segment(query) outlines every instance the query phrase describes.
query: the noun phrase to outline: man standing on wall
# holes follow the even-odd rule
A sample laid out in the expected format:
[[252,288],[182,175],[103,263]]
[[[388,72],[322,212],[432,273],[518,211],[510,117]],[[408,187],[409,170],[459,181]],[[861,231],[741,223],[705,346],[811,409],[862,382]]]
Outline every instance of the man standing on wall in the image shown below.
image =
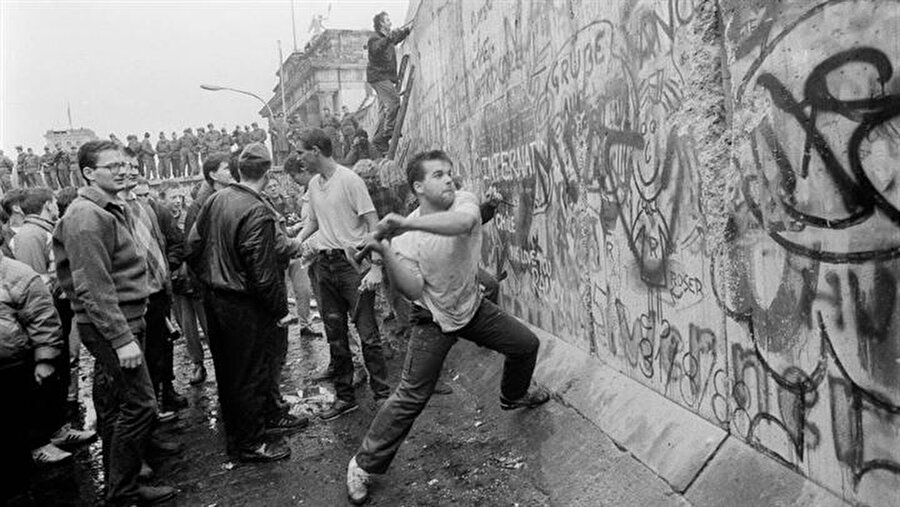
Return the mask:
[[69,153],[69,176],[73,186],[77,188],[83,187],[85,183],[83,179],[79,165],[78,156],[78,147],[72,146]]
[[159,177],[155,160],[156,152],[153,147],[149,132],[145,132],[143,141],[141,142],[140,155],[141,165],[145,168],[144,176],[148,179],[158,179]]
[[30,188],[40,186],[40,172],[41,162],[40,157],[33,153],[32,148],[27,148],[27,152],[24,159],[25,181],[26,185]]
[[398,387],[377,413],[357,453],[348,464],[347,479],[348,495],[355,504],[367,500],[369,475],[384,473],[433,393],[445,357],[459,336],[505,355],[500,398],[501,408],[505,410],[536,407],[548,401],[550,395],[540,388],[529,390],[539,346],[538,338],[524,325],[481,296],[477,280],[482,238],[481,216],[477,199],[470,193],[456,190],[452,178],[452,162],[443,151],[432,151],[416,155],[407,166],[407,179],[421,205],[407,217],[389,213],[377,226],[375,237],[369,239],[366,246],[381,254],[391,283],[413,303],[412,328],[404,370]]
[[192,132],[192,128],[186,128],[180,140],[180,154],[181,164],[180,166],[183,170],[185,176],[193,176],[199,174],[199,165],[198,156],[199,150],[198,141]]
[[319,288],[319,301],[334,370],[334,384],[337,398],[334,404],[320,416],[326,422],[358,408],[352,383],[353,367],[348,335],[348,315],[352,316],[360,337],[364,359],[375,401],[381,401],[389,395],[386,367],[374,310],[375,290],[382,280],[381,265],[373,265],[364,276],[348,257],[347,250],[360,244],[369,232],[374,231],[378,218],[370,196],[362,179],[351,170],[336,163],[332,157],[332,140],[320,129],[309,129],[302,134],[298,148],[299,159],[303,168],[316,174],[309,182],[309,215],[307,224],[298,237],[301,243],[319,230],[317,244],[318,254],[315,267]]
[[383,157],[387,154],[395,126],[396,117],[399,111],[400,103],[399,93],[397,87],[398,78],[397,74],[396,45],[402,42],[409,34],[412,26],[403,27],[395,31],[391,31],[391,21],[389,15],[385,12],[381,12],[375,16],[373,21],[375,33],[369,39],[367,44],[368,52],[367,81],[377,94],[380,104],[380,115],[379,122],[373,137],[373,144]]
[[169,142],[166,138],[164,132],[160,132],[156,146],[156,151],[159,163],[158,165],[159,177],[163,179],[169,179],[171,175],[171,146]]
[[60,188],[65,188],[71,186],[71,182],[69,172],[70,158],[69,153],[58,144],[56,146],[57,156],[55,161],[56,169],[56,175],[59,181]]
[[12,188],[12,175],[15,168],[14,162],[4,154],[3,150],[0,150],[0,194],[4,194]]
[[26,188],[25,163],[27,155],[23,150],[23,146],[15,146],[16,154],[16,168],[17,186],[21,188]]
[[179,178],[184,175],[184,165],[186,162],[181,155],[181,150],[182,142],[178,137],[174,130],[171,134],[171,140],[169,141],[169,145],[171,160],[172,177]]
[[58,181],[56,177],[56,161],[58,154],[55,152],[50,150],[50,146],[44,146],[44,153],[40,158],[44,181],[44,185],[54,190],[58,189]]

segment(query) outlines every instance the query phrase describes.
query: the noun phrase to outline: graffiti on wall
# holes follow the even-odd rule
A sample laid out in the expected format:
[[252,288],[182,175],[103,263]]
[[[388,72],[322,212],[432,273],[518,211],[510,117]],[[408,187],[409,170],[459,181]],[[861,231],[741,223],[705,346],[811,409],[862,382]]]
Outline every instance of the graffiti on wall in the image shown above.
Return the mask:
[[[895,440],[900,423],[900,341],[897,337],[897,258],[900,254],[899,203],[895,181],[900,154],[900,82],[894,68],[900,61],[898,48],[883,44],[878,35],[898,30],[898,4],[833,0],[787,6],[769,2],[727,5],[732,24],[726,34],[734,55],[735,167],[743,177],[742,200],[730,225],[733,233],[716,267],[730,267],[719,294],[723,309],[741,330],[728,334],[732,377],[732,430],[750,443],[825,484],[843,484],[842,495],[877,504],[887,500],[900,482],[900,457]],[[800,56],[794,50],[800,46],[811,49]]]
[[[445,1],[422,3],[409,49],[423,78],[414,91],[408,113],[412,125],[401,141],[402,154],[435,147],[448,149],[466,186],[477,193],[496,186],[508,200],[486,230],[482,259],[488,269],[509,272],[501,301],[514,314],[556,335],[851,500],[879,504],[900,485],[900,418],[900,351],[897,286],[900,269],[900,182],[896,179],[900,148],[899,49],[886,34],[900,31],[900,2],[833,0],[782,2],[771,0],[635,0],[616,2]],[[729,68],[721,102],[731,104],[732,170],[740,177],[723,237],[709,237],[705,216],[701,156],[711,120],[690,109],[698,37],[710,8],[720,9],[711,22],[723,21],[714,47]]]

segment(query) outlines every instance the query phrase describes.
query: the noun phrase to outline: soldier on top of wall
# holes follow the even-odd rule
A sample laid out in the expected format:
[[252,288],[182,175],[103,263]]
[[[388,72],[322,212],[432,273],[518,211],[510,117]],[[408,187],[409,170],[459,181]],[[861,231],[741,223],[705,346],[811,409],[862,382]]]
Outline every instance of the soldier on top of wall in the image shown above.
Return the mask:
[[32,187],[40,186],[40,176],[39,176],[41,164],[40,157],[33,153],[32,148],[28,147],[24,160],[25,186]]
[[144,177],[145,173],[143,164],[143,160],[138,155],[141,151],[141,144],[136,135],[132,134],[126,136],[127,147],[131,152],[137,156],[138,170],[140,175]]
[[265,144],[267,136],[264,130],[259,127],[257,123],[253,122],[251,125],[252,129],[250,132],[250,142],[257,142]]
[[16,153],[17,153],[16,160],[16,170],[17,180],[18,186],[23,188],[26,186],[25,165],[25,161],[28,155],[23,151],[23,147],[20,145],[15,147]]
[[199,174],[199,162],[197,157],[199,152],[198,139],[194,135],[191,128],[184,129],[184,133],[180,140],[180,152],[181,162],[187,174],[193,176]]
[[174,177],[183,177],[183,167],[185,162],[182,158],[180,151],[181,151],[181,142],[174,130],[171,134],[171,138],[169,141],[170,158],[172,175]]
[[163,179],[168,179],[171,175],[171,143],[167,140],[164,132],[159,132],[158,139],[155,148],[158,159],[158,169],[159,177]]
[[56,176],[56,166],[57,152],[51,151],[49,146],[44,146],[44,153],[40,156],[41,170],[42,168],[44,182],[46,186],[54,190],[58,189],[58,182]]
[[2,149],[0,149],[0,191],[3,195],[12,188],[12,173],[15,168],[15,165],[13,161],[5,155]]
[[56,144],[56,156],[54,162],[56,170],[56,176],[59,180],[60,188],[65,188],[71,186],[71,181],[69,173],[69,154],[60,144]]
[[151,179],[159,179],[155,159],[156,152],[154,149],[151,141],[149,132],[145,132],[143,141],[141,142],[140,153],[141,164],[144,168],[146,178]]

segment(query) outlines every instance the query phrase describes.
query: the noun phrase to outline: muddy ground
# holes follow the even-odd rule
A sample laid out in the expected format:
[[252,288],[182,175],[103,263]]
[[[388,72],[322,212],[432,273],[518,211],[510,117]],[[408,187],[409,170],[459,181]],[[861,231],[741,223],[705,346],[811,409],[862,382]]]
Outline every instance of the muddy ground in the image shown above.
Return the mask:
[[[614,444],[604,434],[572,410],[555,401],[532,411],[506,412],[499,410],[496,386],[466,385],[465,365],[453,360],[452,351],[444,376],[454,393],[433,397],[388,472],[373,485],[370,505],[413,506],[677,505],[685,503],[667,484]],[[172,484],[181,490],[176,499],[164,505],[205,506],[286,506],[290,505],[329,506],[347,505],[344,482],[346,466],[374,414],[370,391],[363,385],[358,391],[360,410],[328,423],[314,419],[316,414],[328,400],[330,385],[311,381],[312,373],[328,362],[327,344],[324,338],[301,338],[297,327],[291,329],[289,353],[282,388],[294,411],[314,418],[308,429],[288,437],[293,452],[289,460],[267,464],[243,464],[230,461],[225,452],[211,359],[207,359],[208,379],[202,386],[189,386],[190,362],[182,341],[176,344],[176,389],[189,399],[190,407],[180,412],[178,420],[162,427],[163,435],[186,446],[180,456],[149,461],[156,473],[150,484]],[[28,497],[20,498],[16,505],[65,506],[98,505],[102,496],[102,472],[99,441],[78,451],[70,462],[40,471],[34,475]],[[392,351],[389,363],[392,381],[396,384],[404,353],[404,341],[396,336],[394,321],[382,322],[382,332]],[[89,356],[82,359],[83,394],[89,393]],[[90,422],[91,414],[80,414]],[[321,331],[318,319],[314,326]]]

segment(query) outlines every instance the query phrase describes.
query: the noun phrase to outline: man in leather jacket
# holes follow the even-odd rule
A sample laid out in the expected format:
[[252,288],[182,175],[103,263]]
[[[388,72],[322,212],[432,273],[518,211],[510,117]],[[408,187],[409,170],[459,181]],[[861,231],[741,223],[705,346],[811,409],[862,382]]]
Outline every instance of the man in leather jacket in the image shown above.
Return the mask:
[[289,317],[283,268],[276,251],[276,218],[262,196],[271,162],[269,152],[262,144],[252,143],[245,148],[239,158],[240,183],[233,183],[212,195],[202,207],[188,239],[188,261],[201,282],[209,329],[209,343],[214,362],[220,403],[225,424],[228,452],[243,461],[271,461],[287,458],[291,451],[282,438],[272,442],[264,442],[265,418],[270,386],[271,341]]

